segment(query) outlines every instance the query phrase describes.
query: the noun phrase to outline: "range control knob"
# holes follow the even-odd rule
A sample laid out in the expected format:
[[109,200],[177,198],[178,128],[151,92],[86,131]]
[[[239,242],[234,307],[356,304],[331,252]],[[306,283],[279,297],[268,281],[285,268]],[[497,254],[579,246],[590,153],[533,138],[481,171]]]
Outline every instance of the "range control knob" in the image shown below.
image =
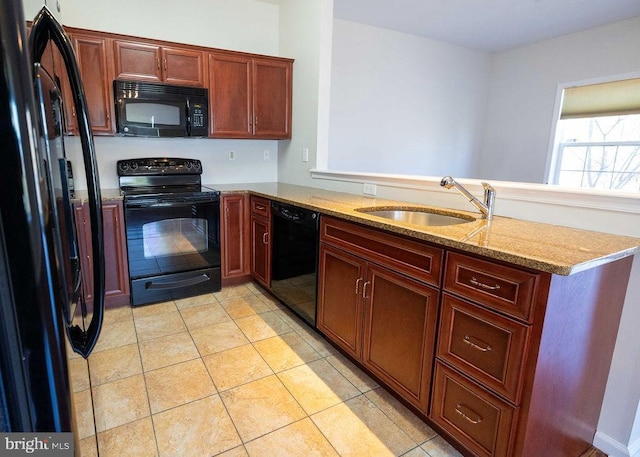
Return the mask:
[[136,170],[138,168],[138,164],[137,162],[133,162],[130,164],[130,168],[133,170]]
[[192,162],[188,161],[185,162],[185,166],[187,169],[191,169],[193,165]]
[[194,161],[193,166],[193,167],[196,171],[200,171],[201,169],[201,165],[200,161]]
[[119,169],[124,172],[125,170],[126,172],[129,168],[129,166],[128,162],[120,162],[119,165]]

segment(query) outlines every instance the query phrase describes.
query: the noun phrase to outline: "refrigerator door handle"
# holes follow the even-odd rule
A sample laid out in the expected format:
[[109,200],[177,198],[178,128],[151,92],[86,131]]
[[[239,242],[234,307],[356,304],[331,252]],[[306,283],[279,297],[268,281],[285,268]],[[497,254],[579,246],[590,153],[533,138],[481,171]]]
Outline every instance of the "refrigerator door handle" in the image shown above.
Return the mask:
[[82,148],[85,172],[88,190],[88,201],[92,234],[93,276],[93,311],[90,323],[86,330],[76,327],[66,327],[74,350],[86,358],[91,353],[98,339],[102,325],[104,310],[105,283],[104,274],[104,249],[102,207],[97,163],[92,135],[88,117],[88,107],[74,52],[70,41],[63,29],[45,5],[34,20],[29,39],[29,48],[33,62],[39,62],[49,41],[53,42],[61,55],[68,75],[76,113],[76,120]]

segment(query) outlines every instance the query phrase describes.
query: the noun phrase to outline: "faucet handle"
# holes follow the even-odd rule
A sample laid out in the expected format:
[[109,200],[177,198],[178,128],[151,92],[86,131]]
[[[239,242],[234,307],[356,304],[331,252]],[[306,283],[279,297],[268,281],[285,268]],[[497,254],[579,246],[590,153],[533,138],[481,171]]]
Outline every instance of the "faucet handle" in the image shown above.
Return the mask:
[[489,183],[485,182],[480,182],[484,190],[484,203],[487,208],[487,213],[486,218],[491,221],[493,214],[494,206],[496,194],[495,190]]

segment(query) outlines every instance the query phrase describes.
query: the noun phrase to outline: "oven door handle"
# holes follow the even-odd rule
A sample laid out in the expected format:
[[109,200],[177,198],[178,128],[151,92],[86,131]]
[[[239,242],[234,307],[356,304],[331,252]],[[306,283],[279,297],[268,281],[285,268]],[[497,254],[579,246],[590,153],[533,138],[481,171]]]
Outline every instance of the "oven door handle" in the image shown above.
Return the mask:
[[170,281],[158,282],[150,281],[145,283],[145,288],[149,290],[159,290],[181,288],[203,283],[211,280],[211,277],[207,274],[202,274],[195,277],[189,278],[183,280],[175,281]]

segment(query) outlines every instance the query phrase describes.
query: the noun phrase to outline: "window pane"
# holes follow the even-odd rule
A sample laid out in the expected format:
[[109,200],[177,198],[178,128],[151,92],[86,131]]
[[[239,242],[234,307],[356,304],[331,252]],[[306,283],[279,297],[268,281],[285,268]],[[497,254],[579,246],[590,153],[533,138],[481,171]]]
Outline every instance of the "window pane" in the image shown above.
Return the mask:
[[557,136],[560,142],[556,153],[558,162],[554,183],[567,186],[600,189],[616,189],[633,192],[640,192],[640,115],[628,115],[591,118],[559,120]]

